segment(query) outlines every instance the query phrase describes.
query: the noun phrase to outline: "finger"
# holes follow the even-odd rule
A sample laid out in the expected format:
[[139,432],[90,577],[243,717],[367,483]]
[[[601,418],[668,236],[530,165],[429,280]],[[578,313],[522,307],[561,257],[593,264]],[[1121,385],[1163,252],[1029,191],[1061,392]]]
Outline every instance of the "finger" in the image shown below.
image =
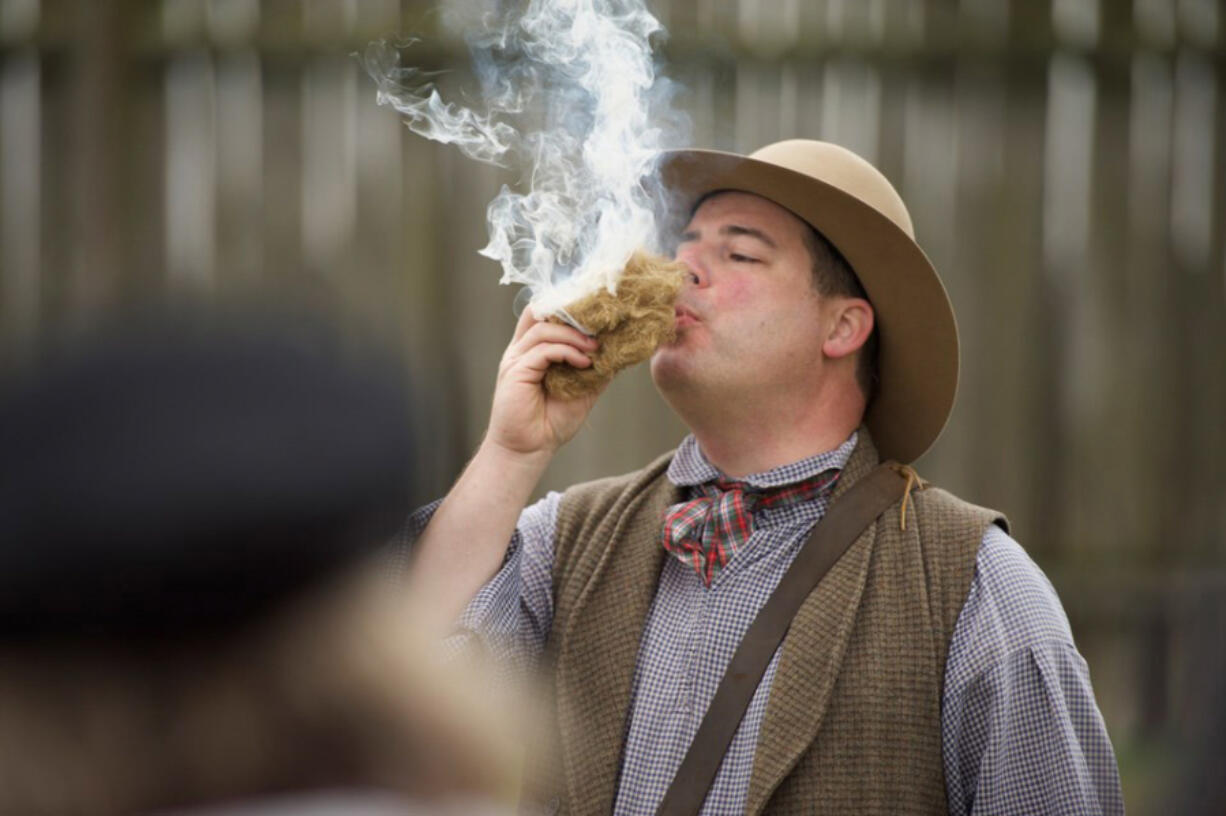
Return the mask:
[[524,308],[518,319],[513,335],[512,342],[518,341],[535,324],[539,322],[535,317],[530,306]]
[[515,342],[514,348],[518,353],[523,353],[536,345],[543,343],[561,343],[573,346],[584,352],[594,351],[599,345],[597,341],[570,326],[546,321],[536,323],[528,328],[524,335]]
[[572,346],[562,343],[544,343],[535,346],[521,357],[517,364],[516,368],[522,368],[543,376],[544,371],[548,369],[551,364],[558,363],[566,363],[578,368],[587,368],[593,364],[589,357]]

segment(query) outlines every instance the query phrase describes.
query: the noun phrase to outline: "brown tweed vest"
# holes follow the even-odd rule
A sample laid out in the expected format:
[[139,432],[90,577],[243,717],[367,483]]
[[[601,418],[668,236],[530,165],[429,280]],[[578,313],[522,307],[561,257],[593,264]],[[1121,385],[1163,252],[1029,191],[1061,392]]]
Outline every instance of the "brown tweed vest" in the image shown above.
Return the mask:
[[[945,813],[946,807],[940,726],[942,680],[947,648],[974,572],[976,554],[987,525],[1005,520],[995,512],[971,505],[939,489],[913,491],[902,531],[899,504],[890,509],[854,543],[802,606],[786,636],[759,737],[746,808],[747,813],[807,814]],[[665,555],[658,541],[664,509],[683,498],[666,477],[670,453],[637,473],[576,486],[565,493],[559,510],[554,577],[555,617],[546,653],[553,660],[559,761],[554,783],[562,813],[597,814],[612,812],[638,648]],[[860,439],[835,490],[835,500],[879,461],[867,431],[861,428]]]

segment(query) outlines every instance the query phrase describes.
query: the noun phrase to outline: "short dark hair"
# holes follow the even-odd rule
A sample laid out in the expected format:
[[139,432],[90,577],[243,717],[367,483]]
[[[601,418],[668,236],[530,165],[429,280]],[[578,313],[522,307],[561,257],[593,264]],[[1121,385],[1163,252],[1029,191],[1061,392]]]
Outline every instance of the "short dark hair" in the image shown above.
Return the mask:
[[[826,297],[835,296],[869,299],[860,281],[841,252],[815,228],[806,222],[807,229],[805,240],[813,261],[813,286],[819,294]],[[878,382],[878,332],[876,324],[858,354],[856,377],[867,404],[872,402]]]

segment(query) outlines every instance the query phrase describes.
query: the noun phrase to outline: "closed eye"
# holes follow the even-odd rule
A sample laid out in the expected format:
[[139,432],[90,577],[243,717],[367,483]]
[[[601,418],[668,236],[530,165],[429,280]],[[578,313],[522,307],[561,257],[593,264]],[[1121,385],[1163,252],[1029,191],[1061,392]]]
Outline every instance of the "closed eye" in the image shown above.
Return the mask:
[[730,260],[737,263],[760,263],[759,259],[737,253],[733,253],[729,255]]

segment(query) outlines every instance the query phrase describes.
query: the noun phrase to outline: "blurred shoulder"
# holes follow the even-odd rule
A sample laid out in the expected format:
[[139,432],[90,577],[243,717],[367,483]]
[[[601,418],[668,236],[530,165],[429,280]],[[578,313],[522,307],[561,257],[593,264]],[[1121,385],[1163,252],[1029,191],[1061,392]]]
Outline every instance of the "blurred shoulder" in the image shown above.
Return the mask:
[[286,794],[232,801],[220,804],[163,811],[159,811],[151,816],[512,816],[513,810],[491,800],[467,796],[438,799],[423,799],[407,798],[391,792],[346,790],[296,794]]

